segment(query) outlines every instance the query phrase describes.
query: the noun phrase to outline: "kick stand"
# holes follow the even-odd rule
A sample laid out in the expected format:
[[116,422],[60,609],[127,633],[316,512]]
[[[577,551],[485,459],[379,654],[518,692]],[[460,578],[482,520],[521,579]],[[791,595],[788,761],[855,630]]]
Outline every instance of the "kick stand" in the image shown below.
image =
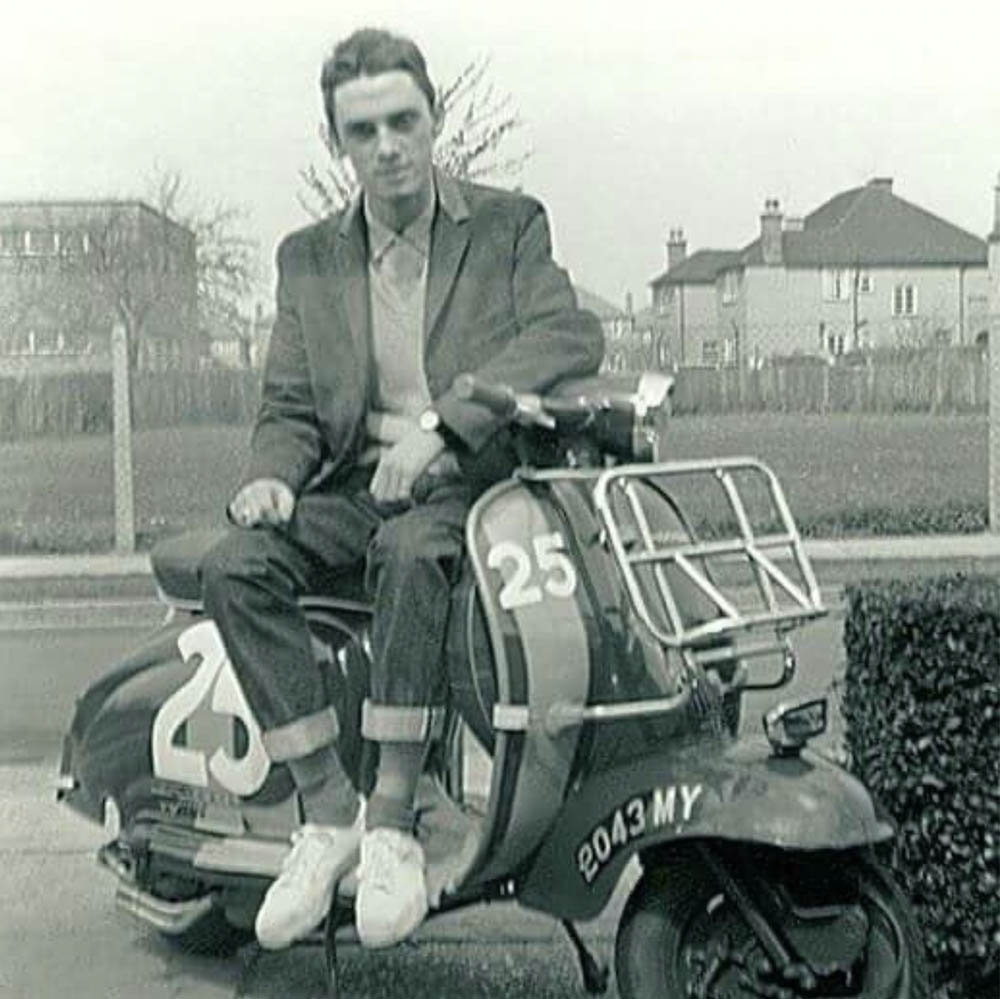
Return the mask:
[[339,999],[340,993],[339,967],[336,943],[336,934],[339,929],[349,923],[352,917],[352,909],[348,906],[339,904],[338,893],[339,881],[334,887],[331,905],[325,921],[323,938],[325,962],[327,974],[327,988],[329,999]]
[[590,951],[580,936],[575,926],[568,920],[560,920],[575,949],[581,970],[585,991],[592,995],[602,995],[607,991],[609,980],[609,968],[599,963]]

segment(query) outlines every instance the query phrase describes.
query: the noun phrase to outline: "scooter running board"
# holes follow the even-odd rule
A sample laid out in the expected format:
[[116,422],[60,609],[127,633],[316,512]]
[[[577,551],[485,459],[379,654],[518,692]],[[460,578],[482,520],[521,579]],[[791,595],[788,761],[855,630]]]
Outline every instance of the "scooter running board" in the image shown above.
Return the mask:
[[193,865],[199,869],[231,873],[276,877],[280,873],[282,863],[291,846],[286,842],[258,840],[246,837],[225,837],[211,839],[199,847],[193,859]]

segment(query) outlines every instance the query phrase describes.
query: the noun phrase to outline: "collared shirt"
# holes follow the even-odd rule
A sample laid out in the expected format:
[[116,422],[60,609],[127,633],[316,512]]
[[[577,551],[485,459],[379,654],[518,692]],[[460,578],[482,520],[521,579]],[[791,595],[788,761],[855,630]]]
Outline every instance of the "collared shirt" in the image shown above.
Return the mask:
[[431,229],[436,205],[436,194],[422,214],[399,233],[384,225],[373,216],[365,200],[364,208],[369,240],[369,259],[368,268],[375,377],[374,405],[377,410],[416,418],[432,402],[424,367],[424,322]]
[[[435,194],[419,217],[398,233],[383,224],[372,215],[366,200],[362,199],[368,231],[369,258],[368,265],[374,369],[374,414],[393,414],[415,420],[432,402],[424,365],[426,289],[432,225],[437,204],[436,185]],[[451,452],[445,451],[430,465],[429,474],[440,478],[458,474],[457,461]],[[388,443],[373,434],[359,462],[366,465],[376,460]]]

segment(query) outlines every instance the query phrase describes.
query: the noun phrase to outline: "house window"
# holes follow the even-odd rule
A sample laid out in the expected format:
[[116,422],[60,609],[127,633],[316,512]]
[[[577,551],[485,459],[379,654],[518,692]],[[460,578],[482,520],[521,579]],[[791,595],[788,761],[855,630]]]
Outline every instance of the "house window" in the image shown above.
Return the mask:
[[58,238],[57,233],[51,230],[32,230],[25,233],[25,252],[32,256],[48,256],[55,255],[58,251]]
[[870,294],[873,289],[873,282],[870,273],[865,270],[857,270],[849,268],[825,268],[822,272],[823,297],[825,301],[851,301],[855,280],[858,294]]
[[4,229],[0,231],[0,255],[9,256],[17,255],[23,252],[24,244],[24,232],[16,229]]
[[716,366],[719,364],[720,355],[719,344],[717,340],[705,340],[702,345],[702,364]]
[[732,304],[737,300],[739,287],[738,282],[739,275],[737,271],[726,271],[722,277],[722,300],[723,304]]
[[846,346],[846,336],[842,333],[837,333],[827,335],[827,349],[828,353],[834,356],[844,355]]
[[848,300],[850,296],[849,272],[839,269],[827,269],[822,270],[823,297],[824,301],[841,301]]
[[892,304],[892,315],[897,317],[902,316],[913,316],[917,314],[917,290],[915,285],[909,284],[898,284],[893,287]]

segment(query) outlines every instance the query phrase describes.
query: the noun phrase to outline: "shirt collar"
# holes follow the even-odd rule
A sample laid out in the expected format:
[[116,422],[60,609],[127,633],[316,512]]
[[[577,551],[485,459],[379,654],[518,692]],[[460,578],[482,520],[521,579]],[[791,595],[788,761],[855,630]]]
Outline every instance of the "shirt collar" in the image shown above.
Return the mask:
[[432,224],[438,200],[436,185],[433,194],[423,212],[411,223],[398,233],[375,218],[371,212],[366,198],[361,198],[368,234],[369,260],[377,264],[397,238],[404,241],[419,251],[426,260],[429,254]]
[[[435,190],[438,206],[456,223],[463,223],[469,219],[469,209],[458,183],[449,175],[438,168],[434,167]],[[352,197],[342,214],[338,227],[339,236],[347,238],[352,228],[357,222],[359,214],[362,210],[363,192],[359,189]]]

